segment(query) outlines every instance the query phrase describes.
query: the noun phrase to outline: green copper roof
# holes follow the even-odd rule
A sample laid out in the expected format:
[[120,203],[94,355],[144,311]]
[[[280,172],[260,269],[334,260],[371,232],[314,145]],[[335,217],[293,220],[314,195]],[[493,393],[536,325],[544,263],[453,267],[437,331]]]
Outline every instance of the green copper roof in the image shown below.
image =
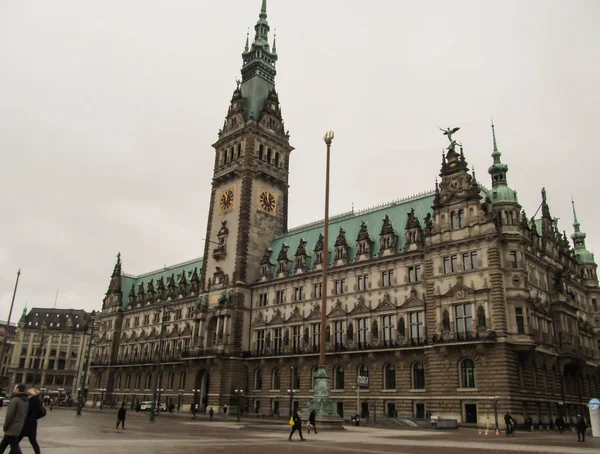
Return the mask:
[[170,266],[157,270],[136,276],[124,273],[121,276],[122,306],[124,310],[127,307],[129,294],[133,285],[135,288],[135,292],[137,295],[139,286],[143,282],[144,288],[146,290],[149,282],[153,280],[155,290],[159,279],[163,278],[166,285],[173,274],[175,277],[175,282],[178,283],[182,273],[186,272],[186,278],[188,285],[195,269],[200,273],[203,263],[203,258],[197,258],[192,260]]
[[585,233],[580,231],[580,224],[577,218],[574,201],[572,199],[572,206],[574,221],[573,225],[574,229],[574,233],[571,235],[574,245],[574,250],[578,260],[581,263],[586,263],[595,264],[594,255],[586,249],[585,241],[586,237]]
[[[426,227],[423,220],[428,213],[433,213],[434,194],[433,191],[387,204],[360,212],[351,212],[336,216],[330,218],[329,229],[329,251],[332,252],[341,227],[345,230],[347,242],[349,246],[348,256],[350,264],[354,261],[356,253],[356,241],[362,222],[366,224],[370,238],[373,242],[372,256],[378,255],[380,248],[380,233],[385,215],[389,216],[391,224],[398,238],[397,249],[401,250],[404,246],[405,238],[405,227],[408,213],[414,208],[416,218],[420,221],[422,228]],[[290,264],[290,273],[293,269],[293,262],[296,251],[301,239],[307,241],[306,250],[309,257],[313,256],[316,243],[324,228],[324,221],[305,225],[291,230],[275,239],[270,246],[271,251],[271,263],[275,264],[283,244],[289,246],[287,253]],[[333,254],[329,254],[330,263],[333,264]],[[308,266],[311,267],[312,262],[309,258]]]
[[490,191],[490,199],[492,203],[504,203],[502,202],[518,203],[517,192],[512,189],[507,185],[506,176],[508,170],[508,166],[501,162],[501,154],[498,149],[495,133],[495,127],[492,122],[493,144],[493,154],[492,152],[493,163],[488,170],[488,172],[492,178],[492,188]]

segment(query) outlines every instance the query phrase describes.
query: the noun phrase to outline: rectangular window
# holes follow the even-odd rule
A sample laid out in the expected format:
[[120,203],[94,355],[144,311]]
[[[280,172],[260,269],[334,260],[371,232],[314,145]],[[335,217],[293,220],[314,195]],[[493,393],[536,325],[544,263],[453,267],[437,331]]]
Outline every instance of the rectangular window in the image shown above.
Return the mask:
[[342,321],[335,321],[334,324],[334,341],[336,345],[343,345],[344,326],[344,322]]
[[474,269],[478,268],[478,260],[477,253],[478,252],[474,251],[472,252],[468,252],[463,254],[463,270],[467,270]]
[[295,287],[294,290],[294,301],[302,301],[304,298],[304,287],[302,286],[298,287]]
[[515,251],[510,251],[510,267],[513,268],[517,268],[518,266],[517,256],[517,252]]
[[301,339],[302,333],[301,326],[293,326],[292,334],[293,332],[292,340],[292,344],[294,351],[296,351],[300,348],[301,344]]
[[256,333],[256,353],[258,354],[262,354],[264,353],[265,345],[265,331],[263,330],[258,330]]
[[276,293],[276,303],[279,304],[285,303],[285,290],[278,290]]
[[134,327],[138,327],[140,322],[140,320],[139,316],[134,318]]
[[598,310],[597,300],[596,298],[592,298],[592,307],[594,312],[597,312]]
[[457,227],[457,217],[455,212],[451,212],[450,217],[450,226],[451,230],[455,230]]
[[460,209],[458,213],[458,228],[463,228],[465,224],[464,214],[464,210]]
[[357,280],[358,284],[358,291],[362,291],[367,290],[368,286],[368,275],[364,275],[362,276],[358,276]]
[[145,326],[149,324],[150,319],[150,315],[148,314],[149,315],[144,315],[144,324]]
[[322,264],[323,262],[323,253],[321,252],[315,252],[314,259],[314,264],[317,265]]
[[263,294],[259,294],[259,307],[263,307],[267,306],[268,302],[268,294],[266,293],[261,293]]
[[410,336],[412,341],[418,342],[424,340],[424,314],[423,310],[418,312],[413,312],[409,313]]
[[321,298],[322,296],[322,283],[318,283],[314,284],[314,298]]
[[360,318],[362,319],[358,319],[357,323],[358,329],[358,342],[361,344],[366,344],[368,341],[368,331],[369,323],[367,318]]
[[408,269],[408,282],[417,282],[421,280],[421,265],[415,265],[413,266],[409,266]]
[[443,257],[444,273],[445,274],[453,273],[458,271],[457,266],[457,255],[452,255],[450,256]]
[[394,270],[388,270],[382,272],[382,287],[385,287],[390,286],[394,284]]
[[276,353],[278,353],[282,351],[283,343],[283,337],[282,332],[283,334],[283,329],[281,328],[278,328],[274,329],[274,348]]
[[456,331],[459,337],[467,337],[470,335],[472,328],[472,308],[471,304],[463,304],[455,306],[455,315]]
[[516,307],[515,310],[516,321],[517,327],[517,331],[520,335],[525,333],[524,324],[524,317],[523,308],[519,307]]
[[335,284],[336,294],[344,294],[345,292],[345,279],[339,279],[335,281]]
[[312,343],[313,347],[317,347],[320,346],[320,323],[313,323],[312,326]]
[[126,328],[130,328],[131,326],[131,320],[132,319],[128,318],[126,320]]
[[386,316],[382,316],[382,340],[387,343],[393,340],[393,335],[392,330],[393,332],[392,316],[390,315],[384,315]]

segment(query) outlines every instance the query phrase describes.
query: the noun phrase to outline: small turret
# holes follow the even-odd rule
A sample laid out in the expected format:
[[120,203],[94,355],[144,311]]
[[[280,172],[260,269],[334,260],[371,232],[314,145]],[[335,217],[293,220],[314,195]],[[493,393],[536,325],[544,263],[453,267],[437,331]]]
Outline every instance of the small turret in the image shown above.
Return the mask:
[[518,203],[517,193],[507,185],[506,175],[508,171],[508,165],[501,162],[501,154],[498,149],[495,133],[495,127],[492,121],[493,145],[493,152],[491,155],[493,159],[493,163],[488,170],[488,172],[492,179],[492,189],[490,192],[490,198],[492,203],[501,203],[503,202]]
[[572,241],[573,239],[574,248],[577,259],[579,263],[584,264],[595,264],[594,255],[586,249],[585,241],[586,237],[586,233],[582,232],[580,229],[580,224],[578,221],[576,213],[575,204],[572,199],[572,206],[574,221],[573,225],[574,229],[574,232],[571,236]]

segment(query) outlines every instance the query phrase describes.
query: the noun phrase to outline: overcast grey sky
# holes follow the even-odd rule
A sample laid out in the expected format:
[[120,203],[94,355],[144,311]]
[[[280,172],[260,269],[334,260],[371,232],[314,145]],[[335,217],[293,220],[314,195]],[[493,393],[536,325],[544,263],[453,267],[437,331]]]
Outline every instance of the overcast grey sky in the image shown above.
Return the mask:
[[[17,321],[23,306],[52,306],[59,287],[58,306],[99,310],[119,250],[125,272],[138,274],[202,255],[215,143],[239,72],[246,31],[257,21],[261,0],[52,0],[5,0],[0,3],[0,213],[0,319],[6,319],[18,267],[23,268],[13,319]],[[461,126],[457,139],[464,144],[467,161],[476,167],[477,178],[488,186],[492,146],[490,117],[494,118],[502,160],[511,167],[507,178],[530,217],[540,204],[540,189],[546,186],[552,215],[560,218],[560,227],[572,233],[571,196],[575,198],[582,228],[588,235],[588,248],[600,251],[600,213],[597,208],[600,53],[600,1],[512,1],[268,0],[268,21],[277,32],[278,72],[276,83],[292,145],[296,147],[290,165],[290,226],[315,220],[323,216],[324,145],[321,138],[326,129],[335,129],[332,160],[332,213],[364,208],[433,188],[440,166],[440,152],[447,142],[436,127]]]

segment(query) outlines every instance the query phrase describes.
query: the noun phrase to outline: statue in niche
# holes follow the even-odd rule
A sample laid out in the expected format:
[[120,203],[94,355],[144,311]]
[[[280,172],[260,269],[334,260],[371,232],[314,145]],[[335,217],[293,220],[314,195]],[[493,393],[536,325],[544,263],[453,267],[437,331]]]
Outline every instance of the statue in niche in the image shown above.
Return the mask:
[[286,330],[284,336],[284,346],[288,346],[289,344],[289,330]]
[[330,342],[331,334],[330,326],[327,326],[326,331],[326,342],[328,343]]
[[401,317],[398,322],[398,333],[399,337],[405,337],[405,325],[403,317]]
[[304,343],[308,344],[309,340],[309,332],[308,328],[305,328],[304,331],[303,339]]
[[376,320],[375,319],[372,323],[372,338],[375,340],[379,339],[378,338],[378,324]]
[[271,334],[269,331],[266,336],[266,347],[269,348],[270,348],[271,340]]
[[450,331],[450,319],[449,314],[447,310],[445,310],[443,314],[442,327],[444,332],[445,331]]
[[485,309],[481,306],[480,305],[477,311],[477,326],[480,328],[485,328],[486,326],[486,320]]
[[351,323],[349,323],[347,329],[347,340],[350,342],[354,340],[354,335],[353,324]]

